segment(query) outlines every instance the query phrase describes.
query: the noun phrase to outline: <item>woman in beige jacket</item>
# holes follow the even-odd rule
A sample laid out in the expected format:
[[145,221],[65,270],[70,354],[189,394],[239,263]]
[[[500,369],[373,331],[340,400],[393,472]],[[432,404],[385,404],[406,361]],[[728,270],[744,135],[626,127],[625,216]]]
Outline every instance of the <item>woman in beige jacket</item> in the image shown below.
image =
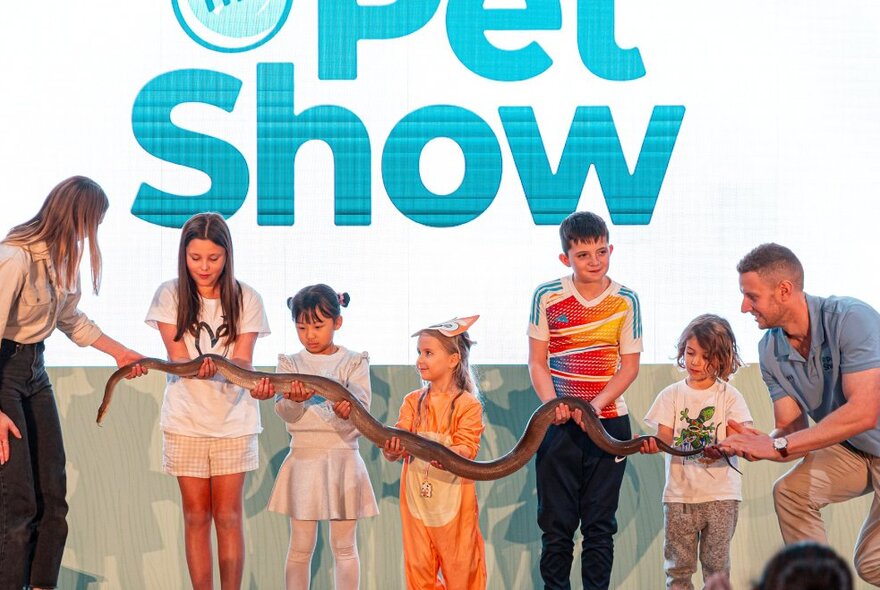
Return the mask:
[[[66,179],[52,189],[35,218],[11,229],[0,245],[0,452],[0,589],[55,589],[67,534],[65,457],[59,417],[51,385],[43,361],[44,341],[57,327],[78,345],[93,347],[112,356],[120,367],[143,357],[104,334],[77,306],[81,296],[79,266],[87,238],[92,270],[92,286],[97,294],[100,279],[101,256],[97,241],[97,229],[109,205],[106,194],[96,182],[79,176]],[[138,365],[129,377],[141,376],[146,371]]]

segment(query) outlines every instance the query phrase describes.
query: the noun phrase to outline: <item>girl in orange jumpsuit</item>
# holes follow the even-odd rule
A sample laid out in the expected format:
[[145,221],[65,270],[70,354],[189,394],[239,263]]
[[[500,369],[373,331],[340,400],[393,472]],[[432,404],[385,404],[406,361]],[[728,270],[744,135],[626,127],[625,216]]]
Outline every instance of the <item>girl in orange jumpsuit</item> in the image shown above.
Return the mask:
[[[484,543],[479,527],[477,499],[474,482],[451,474],[436,462],[428,463],[408,455],[398,438],[387,441],[383,453],[390,462],[405,458],[401,478],[400,498],[406,587],[413,590],[484,590],[487,582]],[[417,368],[426,386],[407,395],[404,399],[396,426],[440,442],[469,460],[476,457],[484,427],[482,421],[482,405],[469,365],[469,353],[472,342],[466,330],[479,317],[474,316],[442,323],[419,331]]]

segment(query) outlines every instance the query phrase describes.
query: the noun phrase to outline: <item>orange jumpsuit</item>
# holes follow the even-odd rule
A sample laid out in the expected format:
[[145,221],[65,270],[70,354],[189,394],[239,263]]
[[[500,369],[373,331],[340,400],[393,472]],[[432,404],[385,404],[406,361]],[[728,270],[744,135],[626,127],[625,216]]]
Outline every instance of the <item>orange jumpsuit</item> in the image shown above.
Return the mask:
[[[409,590],[484,590],[487,582],[484,541],[479,528],[477,497],[474,481],[461,478],[411,456],[404,464],[401,479],[400,499],[406,583]],[[452,398],[427,396],[422,404],[421,419],[417,420],[418,401],[422,389],[406,395],[402,405],[397,426],[452,447],[466,458],[475,458],[483,431],[482,404],[469,392],[459,396],[452,409]]]

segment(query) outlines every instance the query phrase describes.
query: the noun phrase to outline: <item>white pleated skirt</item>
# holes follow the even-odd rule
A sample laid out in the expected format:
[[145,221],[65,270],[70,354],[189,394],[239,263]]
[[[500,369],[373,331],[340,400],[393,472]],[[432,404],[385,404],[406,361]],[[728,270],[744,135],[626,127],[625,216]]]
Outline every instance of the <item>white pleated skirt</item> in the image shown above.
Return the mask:
[[358,519],[378,515],[378,508],[374,493],[363,459],[357,449],[292,448],[279,470],[268,506],[269,510],[285,514],[299,520],[319,520]]

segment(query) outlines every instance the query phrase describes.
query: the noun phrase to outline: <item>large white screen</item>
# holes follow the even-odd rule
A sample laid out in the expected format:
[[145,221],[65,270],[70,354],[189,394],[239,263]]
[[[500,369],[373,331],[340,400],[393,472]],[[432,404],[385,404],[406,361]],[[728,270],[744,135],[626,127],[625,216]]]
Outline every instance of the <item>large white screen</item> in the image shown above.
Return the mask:
[[[142,322],[156,286],[175,275],[179,230],[147,223],[130,212],[142,182],[175,195],[197,195],[210,189],[210,177],[198,170],[163,161],[141,148],[132,129],[133,104],[146,83],[170,71],[208,69],[242,81],[231,113],[207,104],[185,103],[172,111],[174,125],[227,141],[246,158],[250,184],[245,203],[229,220],[235,244],[237,276],[263,294],[273,333],[256,345],[256,365],[273,365],[276,353],[299,348],[284,301],[302,286],[321,281],[352,295],[338,342],[369,351],[375,364],[408,364],[415,358],[410,334],[419,327],[457,315],[482,314],[473,331],[477,363],[525,363],[528,309],[535,285],[563,275],[556,227],[533,222],[498,107],[532,107],[552,167],[558,163],[577,106],[609,107],[630,172],[634,169],[655,106],[682,105],[685,111],[652,217],[647,225],[610,225],[613,252],[610,276],[640,294],[644,326],[644,362],[668,363],[679,332],[695,314],[712,311],[732,320],[746,360],[754,360],[759,332],[750,317],[741,315],[735,262],[756,244],[771,240],[790,246],[804,262],[808,293],[846,294],[880,305],[880,280],[872,262],[878,245],[877,216],[880,70],[880,4],[873,2],[737,2],[622,0],[615,3],[616,41],[621,48],[638,47],[646,74],[631,81],[611,81],[594,74],[582,63],[577,45],[578,3],[562,0],[560,30],[490,32],[486,38],[497,47],[516,50],[536,41],[554,63],[541,74],[521,81],[493,81],[466,68],[449,47],[446,0],[424,27],[404,37],[357,42],[357,77],[352,80],[321,80],[318,71],[318,1],[293,0],[288,20],[273,38],[254,50],[227,54],[199,46],[181,27],[169,2],[14,2],[4,7],[0,68],[0,156],[4,173],[0,233],[32,216],[53,184],[72,174],[90,175],[106,189],[112,205],[99,234],[106,269],[100,297],[85,292],[81,306],[107,333],[147,355],[165,356],[160,337]],[[296,157],[295,222],[292,226],[260,226],[257,222],[257,63],[294,63],[296,112],[318,105],[335,105],[355,113],[368,131],[371,151],[371,222],[362,226],[335,226],[333,160],[325,143],[307,142]],[[382,154],[392,128],[409,113],[430,105],[454,105],[475,113],[492,128],[500,148],[503,170],[497,196],[477,219],[452,227],[430,227],[409,219],[391,203],[383,181]],[[448,138],[428,143],[418,164],[425,186],[439,194],[455,192],[466,173],[462,151]],[[107,365],[110,359],[91,349],[80,350],[58,333],[49,341],[51,365]],[[590,170],[577,207],[610,217],[596,169]],[[522,8],[526,2],[494,0],[486,8]]]

